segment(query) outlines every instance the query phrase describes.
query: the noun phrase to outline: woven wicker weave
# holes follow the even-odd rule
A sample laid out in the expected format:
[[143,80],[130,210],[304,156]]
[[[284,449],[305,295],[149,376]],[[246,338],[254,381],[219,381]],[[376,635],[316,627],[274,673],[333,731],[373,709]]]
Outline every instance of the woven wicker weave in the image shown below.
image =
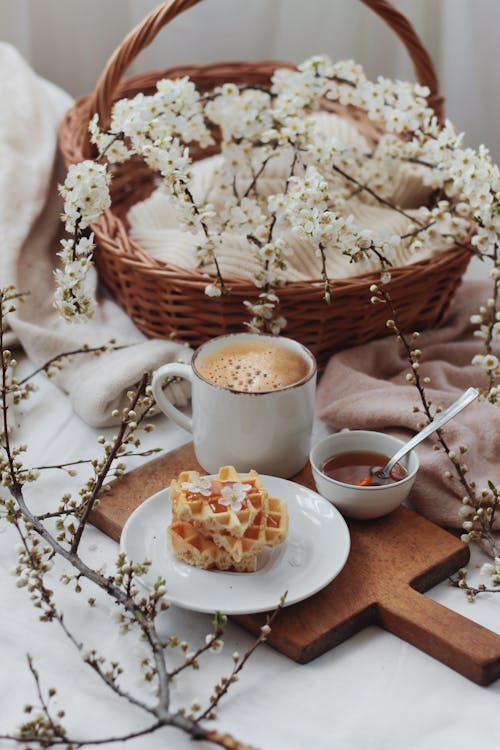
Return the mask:
[[[175,337],[196,346],[212,336],[241,330],[247,313],[241,302],[255,297],[255,287],[243,279],[225,279],[232,290],[232,295],[209,300],[204,293],[206,278],[199,272],[175,267],[153,258],[128,236],[126,215],[131,205],[146,198],[155,187],[153,174],[140,160],[131,161],[113,169],[112,206],[93,227],[97,245],[95,259],[101,277],[139,329],[149,336],[162,338]],[[87,124],[93,113],[98,111],[101,123],[107,122],[114,101],[141,92],[152,93],[159,78],[188,75],[202,92],[226,81],[267,85],[274,70],[287,64],[274,61],[225,63],[199,66],[186,66],[151,72],[123,79],[123,74],[135,58],[155,37],[159,30],[180,13],[196,4],[200,0],[169,0],[151,12],[147,18],[128,35],[110,59],[93,93],[78,100],[66,115],[60,129],[60,143],[67,163],[75,163],[93,154],[88,139]],[[335,351],[387,335],[385,306],[371,305],[369,288],[380,276],[373,273],[332,282],[334,297],[331,306],[323,302],[323,282],[293,282],[280,289],[281,312],[287,319],[286,335],[299,340],[314,352],[321,368]],[[403,326],[421,329],[435,325],[442,317],[468,264],[470,251],[453,246],[438,257],[393,270],[389,289]],[[408,21],[385,0],[361,0],[380,15],[402,40],[411,56],[418,81],[431,89],[430,101],[437,114],[441,116],[442,100],[438,93],[436,76],[429,57]],[[343,115],[357,120],[357,125],[369,135],[373,128],[363,114],[342,110]],[[191,151],[195,159],[210,155],[210,150]]]

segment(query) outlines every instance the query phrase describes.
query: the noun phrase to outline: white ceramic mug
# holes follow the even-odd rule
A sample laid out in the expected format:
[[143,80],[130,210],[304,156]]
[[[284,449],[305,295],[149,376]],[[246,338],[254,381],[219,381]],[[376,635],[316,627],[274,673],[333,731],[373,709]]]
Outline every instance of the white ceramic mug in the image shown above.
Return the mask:
[[[261,473],[288,478],[299,472],[307,462],[312,430],[317,367],[314,357],[307,348],[288,338],[245,333],[222,336],[211,340],[195,350],[190,364],[170,363],[153,372],[152,387],[157,404],[165,414],[193,435],[195,454],[200,465],[209,473],[216,473],[221,466],[232,465],[239,471],[244,472],[253,469]],[[200,374],[199,366],[206,357],[233,344],[249,343],[255,340],[283,348],[295,358],[299,356],[305,364],[305,376],[296,382],[269,390],[250,392],[226,386],[215,385]],[[179,411],[169,400],[162,389],[165,379],[179,376],[190,381],[192,388],[192,418]]]

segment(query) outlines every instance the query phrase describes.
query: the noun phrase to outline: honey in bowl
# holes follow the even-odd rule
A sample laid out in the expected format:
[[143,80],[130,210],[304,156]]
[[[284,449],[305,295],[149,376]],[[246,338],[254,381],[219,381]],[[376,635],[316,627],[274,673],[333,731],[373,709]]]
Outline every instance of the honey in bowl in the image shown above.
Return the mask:
[[[371,481],[371,471],[384,468],[390,457],[380,453],[364,451],[353,451],[334,455],[325,461],[321,468],[322,473],[334,480],[345,484],[357,486],[367,486],[377,484]],[[407,472],[400,464],[396,464],[393,468],[386,483],[391,484],[402,480],[407,476]]]

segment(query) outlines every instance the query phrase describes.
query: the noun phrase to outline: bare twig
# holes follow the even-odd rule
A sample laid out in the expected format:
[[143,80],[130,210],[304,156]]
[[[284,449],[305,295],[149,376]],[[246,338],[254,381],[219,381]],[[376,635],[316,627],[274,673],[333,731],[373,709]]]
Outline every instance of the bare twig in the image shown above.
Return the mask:
[[210,703],[200,716],[197,717],[197,721],[201,721],[210,715],[235,681],[249,659],[260,644],[266,640],[268,634],[270,633],[272,624],[284,606],[287,593],[286,591],[282,596],[278,606],[271,615],[266,618],[266,623],[261,629],[261,633],[241,659],[235,660],[234,666],[230,676],[226,679],[222,680],[211,699]]
[[46,362],[21,380],[19,381],[19,385],[23,385],[41,372],[46,372],[56,363],[75,355],[95,353],[101,353],[110,350],[110,346],[114,352],[126,348],[131,345],[123,345],[115,346],[111,341],[109,344],[97,347],[90,347],[84,346],[74,350],[62,353],[51,358]]
[[[437,429],[436,434],[436,439],[450,462],[462,488],[462,498],[466,496],[471,507],[475,510],[474,521],[480,528],[479,536],[487,543],[493,556],[498,554],[496,541],[492,532],[496,509],[498,505],[498,493],[493,486],[494,501],[490,512],[484,506],[483,499],[476,493],[476,483],[467,478],[468,468],[460,458],[465,448],[460,449],[458,456],[445,439],[443,429]],[[430,422],[434,416],[431,410],[431,403],[427,397],[424,385],[424,379],[420,374],[420,365],[421,351],[410,344],[408,336],[402,329],[398,322],[398,315],[389,292],[378,286],[376,294],[389,308],[391,317],[388,321],[388,327],[393,330],[397,338],[403,344],[411,371],[411,375],[408,375],[408,381],[416,387],[425,416]],[[472,532],[471,540],[476,538]],[[451,479],[452,473],[446,475]],[[412,339],[418,334],[413,333]]]
[[344,170],[336,164],[331,164],[332,169],[343,177],[348,181],[356,185],[359,190],[366,192],[374,198],[377,202],[390,208],[403,216],[413,223],[418,225],[423,226],[416,218],[412,216],[392,202],[380,196],[371,188],[369,186],[362,183]]
[[[77,530],[76,530],[71,547],[71,552],[76,553],[85,527],[87,522],[113,462],[118,455],[128,429],[130,429],[127,421],[123,420],[119,427],[117,436],[109,453],[102,471],[96,479],[95,485],[82,513]],[[134,409],[140,397],[144,392],[147,383],[150,377],[146,372],[142,377],[131,403],[131,409]]]
[[[95,459],[80,459],[72,461],[64,462],[58,464],[37,466],[22,471],[38,471],[56,469],[64,470],[69,467],[93,463]],[[162,448],[154,448],[138,452],[132,451],[120,453],[120,458],[133,457],[147,457],[159,452],[161,452]]]

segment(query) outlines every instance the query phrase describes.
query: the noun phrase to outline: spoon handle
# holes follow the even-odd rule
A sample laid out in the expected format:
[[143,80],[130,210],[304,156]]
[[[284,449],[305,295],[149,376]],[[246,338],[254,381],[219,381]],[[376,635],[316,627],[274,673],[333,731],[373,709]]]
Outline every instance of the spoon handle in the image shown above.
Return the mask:
[[471,387],[464,392],[461,396],[446,409],[438,414],[435,418],[403,446],[388,462],[382,470],[379,475],[384,478],[388,477],[393,468],[400,460],[404,456],[412,449],[426,438],[445,424],[475,399],[478,397],[479,393],[476,389]]

